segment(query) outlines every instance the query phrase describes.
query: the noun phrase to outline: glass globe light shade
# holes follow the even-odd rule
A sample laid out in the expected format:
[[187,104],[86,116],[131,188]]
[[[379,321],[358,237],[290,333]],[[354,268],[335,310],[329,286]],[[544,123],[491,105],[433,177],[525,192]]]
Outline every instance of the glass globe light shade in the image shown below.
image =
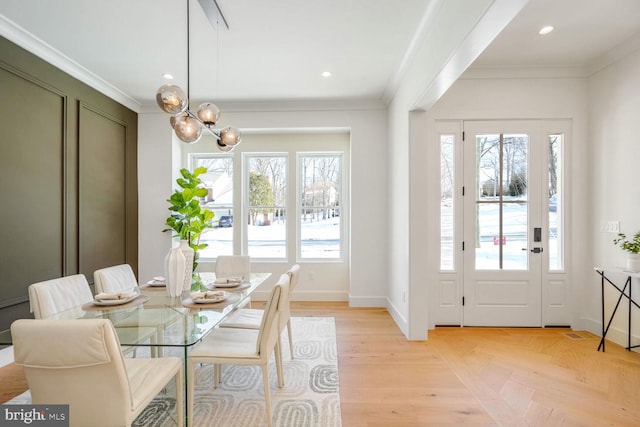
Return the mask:
[[176,115],[186,111],[188,107],[188,100],[184,91],[178,86],[170,84],[165,84],[158,89],[156,96],[157,103],[163,111],[172,115]]
[[180,114],[173,116],[171,116],[169,120],[170,122],[171,127],[175,130],[176,122],[178,118],[184,118],[189,116],[188,113],[180,113]]
[[219,141],[217,141],[217,146],[220,151],[226,152],[230,152],[234,147],[223,144]]
[[220,139],[219,143],[229,146],[235,146],[241,142],[241,134],[239,130],[233,127],[229,126],[220,131]]
[[197,120],[187,115],[183,116],[175,117],[174,125],[174,129],[177,137],[182,141],[186,143],[193,143],[197,142],[200,138],[202,134],[203,129],[201,123]]
[[198,107],[197,114],[198,118],[208,127],[214,126],[217,122],[219,118],[220,112],[219,108],[215,104],[207,102],[202,104]]

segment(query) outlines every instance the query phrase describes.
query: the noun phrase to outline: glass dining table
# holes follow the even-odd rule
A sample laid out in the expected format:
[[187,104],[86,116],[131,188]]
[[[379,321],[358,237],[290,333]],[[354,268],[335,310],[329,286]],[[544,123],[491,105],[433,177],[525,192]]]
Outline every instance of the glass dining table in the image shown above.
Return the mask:
[[[187,388],[186,379],[187,358],[189,348],[197,343],[234,311],[249,301],[252,293],[270,277],[271,273],[251,273],[250,278],[233,287],[215,287],[216,290],[223,290],[228,293],[223,301],[202,303],[192,301],[191,291],[184,291],[180,297],[169,297],[165,287],[148,285],[139,286],[140,295],[130,302],[120,305],[98,305],[92,302],[47,317],[47,319],[76,319],[105,318],[112,321],[122,347],[149,348],[151,355],[163,355],[164,350],[171,349],[179,350],[184,360],[185,388],[185,405]],[[216,280],[215,273],[198,273],[194,278],[193,289],[203,291],[210,289]],[[0,345],[12,345],[12,339],[10,330],[0,331]]]

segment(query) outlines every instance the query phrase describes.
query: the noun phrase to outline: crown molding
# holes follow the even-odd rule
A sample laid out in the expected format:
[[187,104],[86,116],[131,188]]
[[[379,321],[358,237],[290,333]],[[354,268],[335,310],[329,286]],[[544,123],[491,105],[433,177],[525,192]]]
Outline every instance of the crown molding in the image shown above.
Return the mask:
[[630,38],[596,58],[588,64],[588,70],[590,76],[621,60],[636,51],[640,50],[640,31]]
[[0,35],[66,73],[128,108],[136,112],[140,111],[141,105],[138,101],[93,73],[64,54],[18,25],[4,16],[0,14]]
[[[387,108],[383,101],[379,99],[347,99],[325,100],[281,100],[237,101],[216,101],[215,103],[223,112],[288,112],[311,111],[361,111],[384,110]],[[141,105],[139,113],[143,114],[154,113],[162,113],[156,103],[147,102]],[[192,100],[192,105],[198,105],[198,100]]]
[[460,80],[483,79],[538,79],[561,78],[584,78],[588,76],[587,68],[583,66],[472,66],[461,75]]

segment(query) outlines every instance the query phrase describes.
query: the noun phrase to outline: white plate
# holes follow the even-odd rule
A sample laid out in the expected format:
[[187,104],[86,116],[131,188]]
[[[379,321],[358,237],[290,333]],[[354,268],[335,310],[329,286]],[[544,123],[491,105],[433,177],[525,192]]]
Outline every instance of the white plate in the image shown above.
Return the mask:
[[133,296],[128,298],[109,300],[101,300],[99,301],[94,299],[93,303],[96,305],[100,306],[104,306],[119,305],[127,303],[133,300],[139,296],[139,294],[137,294]]
[[152,280],[145,283],[150,286],[158,286],[156,287],[166,286],[166,281],[160,281]]
[[229,289],[234,291],[236,290],[243,289],[247,288],[251,286],[251,282],[236,282],[224,284],[217,284],[212,282],[210,283],[205,285],[206,288],[210,290],[214,290],[224,288]]
[[225,292],[221,295],[214,298],[200,299],[195,299],[191,298],[194,303],[199,304],[215,303],[224,301],[229,295],[229,294],[230,293],[222,291]]
[[213,282],[208,285],[217,288],[231,288],[236,287],[242,284],[242,281],[229,281],[231,282],[223,283],[219,283]]

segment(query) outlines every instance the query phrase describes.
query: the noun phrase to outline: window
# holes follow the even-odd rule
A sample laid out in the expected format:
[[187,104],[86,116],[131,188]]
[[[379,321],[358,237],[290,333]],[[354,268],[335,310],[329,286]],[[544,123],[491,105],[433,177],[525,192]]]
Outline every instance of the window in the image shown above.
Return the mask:
[[191,168],[207,167],[207,172],[200,177],[209,194],[201,201],[202,205],[214,212],[214,228],[205,230],[201,236],[200,241],[209,245],[199,253],[201,258],[211,258],[221,255],[233,255],[233,220],[234,216],[233,203],[233,155],[196,154],[191,157]]
[[299,259],[339,259],[341,255],[341,190],[342,156],[338,154],[315,153],[311,154],[304,153],[298,156],[299,172],[298,192],[300,196],[298,200],[299,224]]
[[200,242],[209,245],[199,253],[202,260],[214,260],[219,255],[250,255],[255,261],[294,262],[299,260],[325,262],[343,261],[348,254],[348,217],[349,133],[345,131],[300,133],[296,132],[260,133],[247,132],[243,136],[243,142],[230,153],[222,153],[216,149],[217,140],[204,138],[196,145],[180,145],[182,161],[190,170],[201,166],[207,168],[207,173],[200,177],[209,194],[200,201],[202,205],[214,212],[214,228],[208,229],[202,234]]
[[285,259],[287,255],[287,223],[286,219],[287,181],[287,156],[270,154],[246,154],[246,181],[248,188],[246,192],[248,212],[247,241],[247,254],[253,258]]
[[560,271],[564,269],[562,231],[563,221],[563,190],[563,146],[564,134],[551,134],[548,136],[549,152],[548,197],[548,214],[549,264],[549,271]]
[[454,244],[454,224],[455,220],[454,211],[454,192],[455,176],[454,147],[455,135],[440,135],[440,169],[441,167],[440,202],[440,269],[449,271],[455,269]]

